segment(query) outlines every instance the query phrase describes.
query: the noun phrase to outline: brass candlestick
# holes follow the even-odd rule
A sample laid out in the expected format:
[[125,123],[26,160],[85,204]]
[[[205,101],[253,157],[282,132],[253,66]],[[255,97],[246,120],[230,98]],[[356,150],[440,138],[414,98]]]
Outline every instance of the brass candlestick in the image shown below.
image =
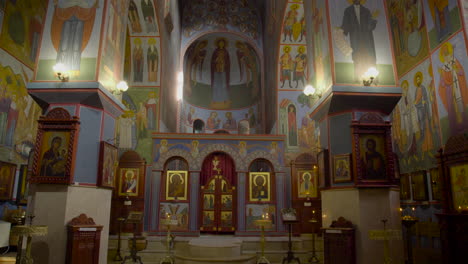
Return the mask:
[[[316,236],[315,229],[314,227],[314,232],[312,232],[312,255],[310,259],[309,258],[309,263],[314,263],[312,264],[319,263],[320,263],[319,259],[317,258],[316,251],[315,242]],[[314,224],[319,222],[318,221],[316,218],[315,213],[316,213],[314,209],[312,212],[313,214],[312,219],[309,220],[309,222]]]
[[172,221],[171,216],[168,212],[166,215],[166,219],[163,220],[163,225],[164,223],[167,227],[166,246],[167,247],[166,251],[166,255],[160,262],[160,264],[174,264],[174,261],[172,257],[170,244],[172,239],[171,232],[171,227],[172,225],[176,225],[178,224],[177,220],[173,220]]
[[272,220],[268,219],[268,213],[265,217],[265,215],[262,215],[262,219],[260,220],[256,220],[255,223],[256,226],[261,227],[261,257],[257,260],[257,264],[270,264],[269,260],[265,257],[264,251],[265,245],[265,234],[264,236],[265,227],[267,228],[271,228],[272,224]]

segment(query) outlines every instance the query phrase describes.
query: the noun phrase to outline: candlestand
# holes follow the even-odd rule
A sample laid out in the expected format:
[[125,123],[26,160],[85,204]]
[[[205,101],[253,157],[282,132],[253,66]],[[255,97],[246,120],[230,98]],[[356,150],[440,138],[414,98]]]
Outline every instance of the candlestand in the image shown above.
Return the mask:
[[288,225],[289,229],[289,234],[288,249],[287,256],[283,258],[282,264],[288,263],[287,264],[291,263],[295,263],[300,264],[300,260],[299,258],[294,256],[294,254],[292,250],[292,224],[298,223],[300,221],[296,220],[283,220],[284,223]]
[[178,224],[177,220],[174,220],[170,219],[170,215],[167,219],[162,220],[162,224],[166,225],[167,227],[166,246],[167,247],[166,251],[166,255],[160,262],[160,264],[174,264],[174,260],[172,256],[171,251],[170,243],[172,238],[171,237],[171,226],[176,225]]
[[406,230],[407,250],[407,256],[408,258],[406,262],[404,263],[409,264],[413,264],[412,244],[412,234],[411,230],[412,226],[418,222],[418,218],[410,216],[405,216],[403,217],[402,218],[402,224],[405,226]]
[[265,245],[265,237],[264,232],[265,228],[271,228],[272,224],[272,221],[268,219],[260,219],[262,220],[257,220],[255,221],[255,225],[261,228],[261,257],[257,260],[257,264],[270,264],[269,260],[265,257],[264,251]]
[[116,256],[114,257],[114,261],[121,261],[123,260],[121,254],[121,232],[122,224],[125,220],[126,219],[122,217],[118,217],[120,218],[117,218],[118,224],[118,240]]
[[[33,264],[33,260],[31,256],[31,245],[33,236],[43,236],[47,235],[48,231],[48,227],[40,225],[35,226],[31,225],[17,225],[12,228],[12,234],[19,235],[18,250],[17,256],[16,263],[27,264]],[[26,251],[23,255],[22,246],[22,241],[24,236],[27,236],[27,240]]]
[[[308,259],[309,263],[313,264],[318,263],[320,263],[319,259],[317,257],[316,252],[315,241],[316,237],[316,233],[314,232],[312,232],[312,256]],[[307,222],[313,223],[317,223],[318,221],[318,220],[314,218],[310,220]]]

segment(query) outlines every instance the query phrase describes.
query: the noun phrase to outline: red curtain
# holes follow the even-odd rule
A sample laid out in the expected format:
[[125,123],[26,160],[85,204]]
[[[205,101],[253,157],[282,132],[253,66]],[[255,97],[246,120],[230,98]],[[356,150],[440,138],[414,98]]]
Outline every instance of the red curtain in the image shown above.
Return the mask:
[[[215,175],[221,175],[225,177],[233,186],[236,186],[236,177],[235,166],[234,162],[230,156],[224,153],[219,152],[211,154],[204,160],[200,176],[200,182],[203,186],[207,183],[208,179]],[[214,163],[217,164],[216,168],[219,169],[219,174],[217,170],[214,170]],[[216,160],[218,161],[213,161]]]

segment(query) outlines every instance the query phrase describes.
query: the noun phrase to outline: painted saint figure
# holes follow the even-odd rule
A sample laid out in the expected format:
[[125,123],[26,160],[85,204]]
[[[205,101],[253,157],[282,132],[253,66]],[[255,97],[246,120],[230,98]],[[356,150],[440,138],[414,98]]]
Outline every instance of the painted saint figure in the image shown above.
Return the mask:
[[258,199],[259,201],[263,199],[267,199],[269,195],[268,194],[267,181],[264,175],[256,175],[255,177],[254,175],[252,190],[252,198],[254,199]]
[[132,32],[135,33],[141,33],[142,31],[140,20],[138,12],[138,9],[134,1],[135,0],[130,0],[128,15],[129,20]]
[[432,151],[434,146],[432,136],[430,125],[430,120],[431,116],[430,109],[430,103],[426,88],[422,83],[423,81],[423,75],[421,72],[417,72],[414,77],[414,82],[416,89],[415,94],[414,105],[416,109],[419,126],[420,129],[416,135],[416,140],[422,144],[422,156]]
[[298,49],[298,53],[295,58],[294,61],[294,68],[293,79],[296,83],[295,89],[296,87],[297,89],[300,81],[302,83],[302,87],[305,87],[307,77],[308,77],[306,72],[307,66],[307,57],[305,53],[305,46],[299,46]]
[[285,17],[284,24],[284,32],[283,30],[284,37],[283,41],[284,43],[288,37],[290,42],[292,42],[293,31],[293,27],[294,25],[297,21],[298,11],[296,10],[300,7],[299,6],[298,4],[293,4],[290,6],[290,10],[287,13]]
[[293,69],[293,62],[292,58],[290,54],[291,48],[290,46],[284,46],[283,51],[284,53],[281,55],[279,65],[280,63],[280,81],[282,82],[281,87],[283,89],[286,79],[289,83],[289,88],[292,88],[291,83],[291,73]]
[[147,118],[147,126],[149,130],[154,130],[156,129],[157,117],[157,108],[158,100],[156,92],[153,91],[148,93],[148,99],[145,103]]
[[156,39],[152,38],[151,37],[148,41],[147,56],[148,78],[148,82],[157,82],[158,80],[159,59],[159,55],[158,50],[156,46]]
[[142,40],[139,38],[135,38],[134,40],[133,55],[132,53],[133,59],[133,69],[134,79],[133,77],[134,82],[143,82],[143,69],[144,61],[142,45]]
[[436,29],[439,42],[440,42],[447,36],[451,33],[451,20],[449,8],[449,0],[429,0],[428,2],[431,15],[435,24]]
[[175,199],[184,197],[185,195],[184,181],[181,175],[179,174],[173,174],[169,177],[168,181],[169,179],[168,197],[174,198]]
[[291,146],[296,146],[298,145],[297,138],[297,129],[296,114],[296,110],[295,106],[291,104],[291,105],[288,106],[288,145]]
[[220,119],[217,119],[217,115],[218,116],[217,112],[211,112],[209,118],[207,120],[207,128],[210,129],[219,129],[220,123],[221,122]]
[[141,7],[146,27],[146,32],[149,33],[153,32],[157,32],[157,28],[156,23],[152,1],[148,0],[141,0]]
[[233,118],[232,113],[233,112],[226,112],[225,117],[226,115],[226,119],[223,125],[223,129],[236,130],[237,128],[237,124],[235,119]]
[[464,132],[468,127],[468,119],[466,111],[466,107],[468,106],[468,87],[464,69],[463,66],[454,55],[453,45],[449,42],[445,42],[440,49],[439,58],[443,64],[442,68],[439,68],[440,80],[438,92],[441,100],[448,114],[450,133],[452,135]]
[[362,158],[362,162],[364,166],[364,179],[385,179],[386,177],[385,161],[383,155],[376,150],[377,145],[375,139],[366,139],[366,146],[367,150]]
[[59,136],[55,136],[52,140],[50,144],[50,148],[44,153],[42,157],[41,164],[40,176],[65,176],[67,158],[66,149],[61,148],[63,139]]
[[375,10],[374,14],[371,14],[370,10],[361,4],[362,0],[347,0],[352,4],[345,9],[341,27],[345,36],[349,35],[350,43],[352,50],[352,59],[354,63],[354,72],[356,80],[360,81],[363,74],[371,67],[376,67],[376,56],[373,32],[376,28],[377,22],[376,18],[379,12]]
[[230,71],[230,60],[228,51],[226,48],[227,44],[227,40],[224,38],[218,38],[215,43],[217,47],[213,53],[211,60],[211,79],[212,97],[212,101],[211,106],[215,108],[227,108],[230,106],[229,93]]

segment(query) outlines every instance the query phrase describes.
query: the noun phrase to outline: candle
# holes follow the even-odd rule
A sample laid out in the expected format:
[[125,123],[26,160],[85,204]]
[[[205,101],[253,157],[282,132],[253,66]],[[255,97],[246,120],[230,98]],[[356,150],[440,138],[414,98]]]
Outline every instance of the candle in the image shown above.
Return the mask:
[[412,217],[415,217],[416,216],[415,211],[415,207],[412,207]]

